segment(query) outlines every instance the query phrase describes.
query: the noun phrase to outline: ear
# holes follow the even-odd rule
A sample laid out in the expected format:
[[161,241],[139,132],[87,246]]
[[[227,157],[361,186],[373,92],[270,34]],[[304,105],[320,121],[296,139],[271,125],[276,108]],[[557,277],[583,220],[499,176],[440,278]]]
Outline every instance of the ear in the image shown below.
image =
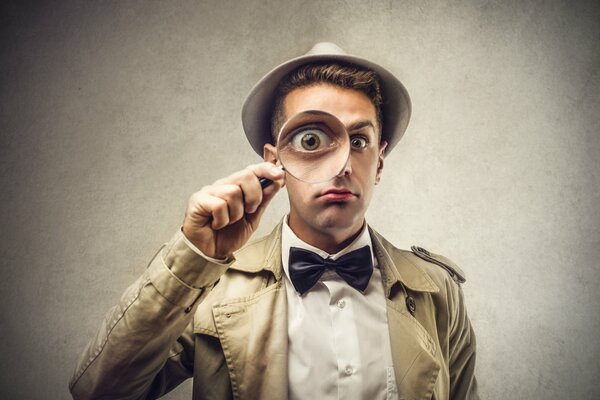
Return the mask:
[[277,164],[278,162],[277,150],[276,147],[269,143],[265,143],[263,149],[263,155],[264,161],[269,162],[273,164]]
[[389,142],[385,141],[381,141],[379,148],[378,161],[377,167],[375,184],[379,184],[384,165],[384,156],[385,150]]

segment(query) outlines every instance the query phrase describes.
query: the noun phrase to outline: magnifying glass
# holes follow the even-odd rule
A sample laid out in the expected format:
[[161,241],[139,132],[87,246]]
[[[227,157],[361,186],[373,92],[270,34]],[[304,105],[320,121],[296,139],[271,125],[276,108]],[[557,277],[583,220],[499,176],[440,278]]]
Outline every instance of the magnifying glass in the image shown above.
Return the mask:
[[[331,114],[318,110],[309,110],[294,115],[284,123],[278,134],[276,146],[279,161],[283,170],[297,179],[309,183],[319,183],[328,181],[340,174],[345,167],[350,154],[350,145],[349,134],[341,121]],[[260,180],[263,189],[272,183],[269,179],[264,178]]]

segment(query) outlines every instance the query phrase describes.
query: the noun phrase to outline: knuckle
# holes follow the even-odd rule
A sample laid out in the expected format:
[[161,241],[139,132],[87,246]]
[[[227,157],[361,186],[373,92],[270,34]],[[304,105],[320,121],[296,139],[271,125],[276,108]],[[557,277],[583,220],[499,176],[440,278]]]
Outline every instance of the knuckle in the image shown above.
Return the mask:
[[255,179],[256,176],[252,170],[246,169],[242,171],[241,171],[239,176],[238,177],[238,183],[243,182],[247,182],[253,179]]
[[190,196],[188,203],[188,207],[192,208],[196,208],[198,204],[201,204],[203,199],[204,193],[200,192],[196,192]]
[[235,197],[241,196],[242,192],[242,190],[239,185],[238,185],[231,184],[226,187],[226,191],[230,196]]
[[226,201],[222,199],[218,199],[215,205],[214,210],[217,212],[222,213],[228,210],[227,202]]

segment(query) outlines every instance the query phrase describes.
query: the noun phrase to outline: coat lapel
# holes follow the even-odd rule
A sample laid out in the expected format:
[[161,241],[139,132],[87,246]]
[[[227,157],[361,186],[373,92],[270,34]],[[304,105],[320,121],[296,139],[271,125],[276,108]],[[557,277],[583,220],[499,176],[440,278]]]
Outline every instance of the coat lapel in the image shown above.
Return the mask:
[[[288,350],[287,323],[287,299],[283,282],[281,278],[281,230],[279,226],[260,243],[246,247],[236,254],[236,262],[230,267],[233,271],[228,275],[240,281],[236,284],[222,285],[232,289],[221,303],[214,305],[212,311],[216,329],[223,349],[230,376],[234,398],[245,399],[288,399],[288,372],[287,368]],[[262,280],[256,280],[256,275],[263,276]],[[262,281],[258,286],[253,282]]]
[[431,337],[412,315],[403,310],[398,310],[395,302],[388,300],[388,324],[391,333],[390,337],[396,382],[400,399],[431,399],[436,380],[440,369],[440,365],[435,358],[435,347]]
[[406,304],[406,291],[402,289],[402,285],[416,292],[436,292],[440,290],[427,274],[415,265],[407,258],[372,229],[371,231],[374,252],[380,266],[386,296],[388,324],[396,382],[400,399],[431,399],[440,369],[440,365],[436,358],[436,346],[431,336],[415,317],[408,312]]

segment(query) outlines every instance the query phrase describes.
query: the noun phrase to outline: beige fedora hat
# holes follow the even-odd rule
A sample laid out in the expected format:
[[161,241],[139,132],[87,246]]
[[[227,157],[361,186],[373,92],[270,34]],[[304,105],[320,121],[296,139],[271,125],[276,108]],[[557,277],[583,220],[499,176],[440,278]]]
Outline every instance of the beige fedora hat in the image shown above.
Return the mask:
[[282,79],[294,70],[302,65],[315,62],[340,61],[371,69],[377,73],[381,82],[383,102],[382,107],[382,138],[387,141],[386,156],[390,152],[402,137],[407,127],[411,113],[411,103],[408,93],[402,83],[391,73],[386,69],[377,64],[362,58],[348,54],[335,44],[328,42],[316,43],[306,54],[287,61],[276,67],[264,76],[251,90],[243,105],[242,112],[242,122],[246,137],[257,154],[262,157],[264,143],[271,143],[271,122],[272,110],[277,88]]

